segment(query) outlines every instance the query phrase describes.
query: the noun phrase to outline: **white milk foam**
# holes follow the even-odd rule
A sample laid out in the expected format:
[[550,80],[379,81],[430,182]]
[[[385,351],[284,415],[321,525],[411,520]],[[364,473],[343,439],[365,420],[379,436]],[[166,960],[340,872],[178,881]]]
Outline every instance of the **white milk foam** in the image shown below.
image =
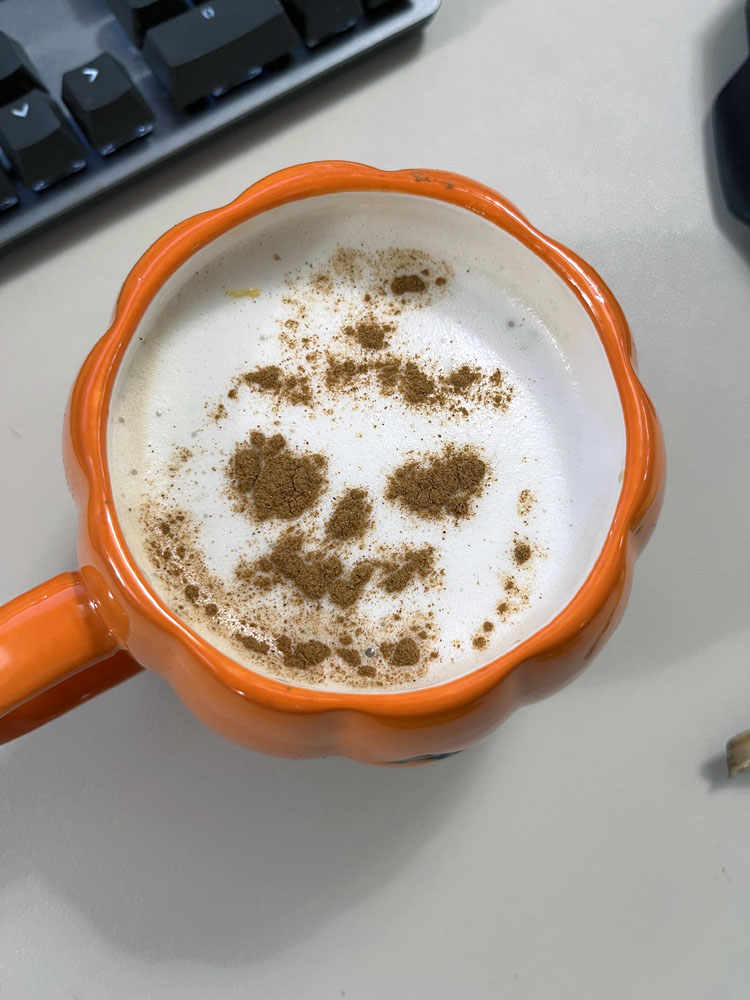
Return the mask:
[[[116,510],[130,551],[156,593],[197,632],[231,657],[256,671],[327,689],[399,690],[449,681],[505,653],[555,617],[583,584],[606,538],[618,499],[625,452],[624,422],[615,384],[596,332],[582,306],[559,278],[517,240],[473,213],[424,198],[369,192],[312,198],[271,210],[232,231],[185,263],[152,303],[126,353],[113,394],[109,426],[108,457]],[[235,509],[227,492],[227,467],[234,448],[255,430],[282,434],[293,453],[322,453],[327,459],[328,488],[299,525],[321,539],[335,501],[353,486],[368,491],[374,527],[360,540],[344,545],[344,562],[374,555],[376,546],[432,546],[439,578],[415,579],[400,593],[385,593],[372,579],[355,608],[341,610],[325,597],[314,607],[286,583],[252,595],[247,606],[206,608],[211,588],[195,603],[185,599],[185,575],[168,576],[155,552],[153,527],[164,510],[189,511],[190,539],[215,586],[236,594],[238,561],[259,559],[295,521],[255,521]],[[434,407],[410,407],[399,394],[382,397],[373,378],[367,390],[327,395],[320,364],[326,350],[353,358],[373,357],[340,331],[364,310],[392,324],[388,349],[439,379],[464,364],[481,370],[484,383],[499,368],[512,395],[506,407],[466,402],[467,415]],[[449,445],[474,447],[488,466],[484,489],[468,519],[427,520],[385,498],[387,479],[397,466]],[[308,372],[317,405],[294,405],[241,384],[234,400],[227,394],[243,373],[268,364]],[[425,294],[392,295],[372,260],[397,261],[394,249],[419,251],[413,259],[430,271]],[[295,642],[314,639],[331,647],[331,655],[312,671],[285,667],[273,644],[281,631]],[[412,635],[421,654],[414,672],[389,673],[380,646]],[[346,671],[334,651],[348,632],[371,676]],[[257,640],[271,646],[265,655],[240,646],[231,635],[248,627]],[[341,247],[361,251],[356,268],[331,265]],[[380,282],[385,292],[364,307],[364,296]],[[405,257],[393,276],[418,268]],[[527,545],[532,555],[519,563],[517,544]],[[144,527],[144,503],[150,511],[151,532]]]

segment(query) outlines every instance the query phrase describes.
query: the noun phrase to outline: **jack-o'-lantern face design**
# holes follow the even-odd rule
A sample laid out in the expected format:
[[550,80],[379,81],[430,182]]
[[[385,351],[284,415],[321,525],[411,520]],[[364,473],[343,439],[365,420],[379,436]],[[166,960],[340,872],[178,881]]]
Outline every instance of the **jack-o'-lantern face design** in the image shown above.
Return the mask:
[[[165,306],[144,342],[134,375],[152,415],[146,421],[149,452],[134,470],[127,501],[139,527],[138,559],[176,614],[220,649],[252,668],[298,684],[394,690],[445,679],[484,664],[544,620],[571,575],[564,567],[582,530],[573,519],[577,480],[569,470],[579,459],[575,447],[566,453],[565,435],[593,438],[574,385],[552,340],[534,313],[498,293],[496,276],[481,254],[465,258],[446,245],[416,248],[374,240],[372,246],[339,243],[327,253],[313,253],[303,231],[298,247],[275,237],[220,257],[201,271]],[[572,402],[568,416],[556,412],[565,392]],[[133,421],[133,401],[121,411]]]

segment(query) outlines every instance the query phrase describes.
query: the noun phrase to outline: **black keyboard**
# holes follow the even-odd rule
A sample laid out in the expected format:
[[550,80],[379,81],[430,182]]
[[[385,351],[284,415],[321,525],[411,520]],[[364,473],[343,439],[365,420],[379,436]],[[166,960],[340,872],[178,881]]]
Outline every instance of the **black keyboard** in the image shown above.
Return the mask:
[[422,25],[434,15],[441,0],[209,0],[199,3],[188,0],[0,0],[0,253],[36,232],[52,225],[84,206],[234,125],[248,115]]

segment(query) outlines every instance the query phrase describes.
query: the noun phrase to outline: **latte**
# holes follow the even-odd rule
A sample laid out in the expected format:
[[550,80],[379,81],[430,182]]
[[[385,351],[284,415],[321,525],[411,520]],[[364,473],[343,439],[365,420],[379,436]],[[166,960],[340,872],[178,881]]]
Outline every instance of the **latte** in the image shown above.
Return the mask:
[[265,212],[198,254],[169,281],[140,324],[117,378],[109,416],[108,456],[115,507],[128,546],[155,593],[190,627],[246,667],[298,685],[380,692],[441,683],[474,670],[507,651],[556,617],[586,579],[608,533],[619,494],[625,451],[624,423],[613,378],[594,328],[573,293],[525,247],[477,215],[426,199],[359,192],[314,198]]

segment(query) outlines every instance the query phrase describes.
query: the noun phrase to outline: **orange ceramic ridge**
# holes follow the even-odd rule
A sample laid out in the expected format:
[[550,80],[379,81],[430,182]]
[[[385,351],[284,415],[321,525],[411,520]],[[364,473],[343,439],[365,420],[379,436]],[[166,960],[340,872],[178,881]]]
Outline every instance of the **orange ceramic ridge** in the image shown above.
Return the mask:
[[[600,277],[576,255],[537,231],[513,205],[491,189],[459,175],[433,170],[384,171],[358,164],[334,161],[305,164],[279,171],[253,185],[229,205],[193,217],[168,231],[140,258],[121,290],[112,326],[90,353],[75,383],[65,421],[65,460],[70,485],[79,509],[79,571],[58,577],[0,608],[0,743],[22,734],[138,671],[139,664],[163,676],[201,720],[236,743],[279,756],[306,757],[338,754],[373,763],[409,762],[459,751],[482,737],[519,705],[560,687],[581,669],[619,622],[629,591],[634,560],[655,525],[664,483],[664,454],[660,428],[652,406],[635,372],[628,326],[619,305]],[[511,651],[473,672],[443,684],[402,692],[376,694],[300,688],[253,672],[224,655],[182,623],[154,593],[130,557],[114,512],[106,455],[107,420],[110,397],[123,352],[154,295],[191,255],[236,225],[277,206],[309,197],[353,191],[396,192],[441,200],[475,213],[510,233],[556,272],[578,298],[599,334],[618,389],[626,429],[626,459],[622,487],[608,536],[588,579],[558,616]]]

